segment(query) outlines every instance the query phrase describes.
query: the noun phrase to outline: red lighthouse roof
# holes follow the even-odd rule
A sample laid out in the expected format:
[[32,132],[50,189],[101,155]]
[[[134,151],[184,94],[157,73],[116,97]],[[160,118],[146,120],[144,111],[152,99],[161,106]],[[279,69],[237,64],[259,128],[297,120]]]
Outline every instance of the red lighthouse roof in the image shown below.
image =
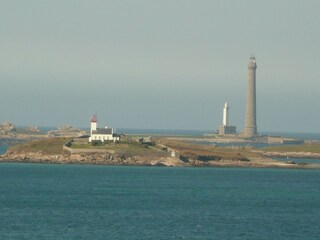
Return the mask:
[[95,113],[91,119],[91,122],[97,122],[97,117]]

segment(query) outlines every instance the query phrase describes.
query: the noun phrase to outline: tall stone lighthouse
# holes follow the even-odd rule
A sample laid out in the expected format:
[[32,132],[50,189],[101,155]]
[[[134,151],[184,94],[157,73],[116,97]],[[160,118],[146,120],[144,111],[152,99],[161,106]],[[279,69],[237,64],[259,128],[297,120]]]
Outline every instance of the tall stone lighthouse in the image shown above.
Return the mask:
[[252,137],[257,136],[256,112],[256,69],[257,67],[255,57],[252,55],[249,62],[248,67],[248,80],[247,93],[246,108],[245,123],[245,127],[243,133],[244,137]]

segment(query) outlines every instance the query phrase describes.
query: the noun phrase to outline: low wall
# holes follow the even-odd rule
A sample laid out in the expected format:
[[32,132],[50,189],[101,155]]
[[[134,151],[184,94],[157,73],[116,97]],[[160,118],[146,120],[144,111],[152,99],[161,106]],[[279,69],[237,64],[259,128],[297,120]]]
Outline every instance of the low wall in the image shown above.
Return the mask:
[[180,153],[177,151],[166,146],[165,145],[156,143],[156,147],[157,147],[164,150],[165,151],[169,152],[171,157],[181,158],[180,157]]

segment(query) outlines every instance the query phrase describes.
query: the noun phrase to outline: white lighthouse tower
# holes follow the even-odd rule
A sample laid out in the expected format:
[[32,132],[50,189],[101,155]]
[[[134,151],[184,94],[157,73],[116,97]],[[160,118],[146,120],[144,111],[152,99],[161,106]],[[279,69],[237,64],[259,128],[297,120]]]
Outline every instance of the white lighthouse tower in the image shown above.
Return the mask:
[[94,115],[93,116],[91,119],[91,125],[90,132],[92,136],[92,132],[97,130],[97,117],[98,116]]
[[223,126],[228,126],[229,124],[229,107],[227,102],[225,102],[223,110]]
[[229,123],[229,106],[227,102],[225,102],[223,110],[223,121],[221,126],[219,127],[218,131],[219,135],[234,134],[236,134],[236,127],[234,126],[230,126]]

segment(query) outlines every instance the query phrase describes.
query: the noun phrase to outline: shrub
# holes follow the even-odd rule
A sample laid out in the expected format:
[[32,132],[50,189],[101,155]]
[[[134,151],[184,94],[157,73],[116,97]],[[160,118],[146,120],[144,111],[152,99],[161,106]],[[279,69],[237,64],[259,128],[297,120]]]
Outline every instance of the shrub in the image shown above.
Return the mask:
[[101,146],[102,144],[101,140],[93,140],[92,142],[91,140],[91,145],[94,146]]

